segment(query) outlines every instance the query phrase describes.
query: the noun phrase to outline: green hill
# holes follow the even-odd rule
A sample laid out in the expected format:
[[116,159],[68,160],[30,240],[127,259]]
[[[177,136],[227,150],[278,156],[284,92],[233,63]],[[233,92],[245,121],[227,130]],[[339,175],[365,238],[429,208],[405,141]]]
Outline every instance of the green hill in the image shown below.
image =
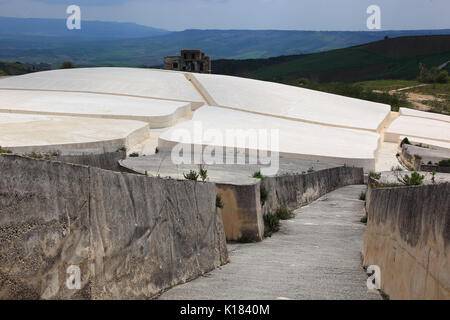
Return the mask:
[[[213,61],[213,73],[239,76],[263,80],[290,83],[300,78],[304,77],[317,82],[333,82],[338,81],[351,82],[382,79],[402,79],[406,80],[415,79],[419,71],[419,63],[423,63],[429,68],[440,65],[445,62],[450,60],[450,35],[437,35],[433,36],[426,36],[391,38],[363,45],[311,54],[286,56],[268,59],[238,60],[219,60]],[[448,64],[446,70],[450,69]]]

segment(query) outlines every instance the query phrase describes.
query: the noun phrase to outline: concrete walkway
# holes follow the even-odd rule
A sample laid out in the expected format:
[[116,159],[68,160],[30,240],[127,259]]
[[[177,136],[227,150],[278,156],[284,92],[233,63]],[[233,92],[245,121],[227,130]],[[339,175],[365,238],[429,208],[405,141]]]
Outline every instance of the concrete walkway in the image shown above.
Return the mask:
[[364,215],[363,202],[358,200],[360,192],[367,188],[359,185],[345,187],[331,193],[314,202],[310,205],[297,210],[295,219],[282,222],[282,230],[263,242],[254,244],[233,244],[229,246],[231,263],[189,283],[175,287],[162,295],[159,299],[225,299],[236,300],[249,299],[253,300],[266,299],[272,300],[277,299],[382,299],[377,293],[368,292],[366,285],[367,277],[361,265],[360,254],[365,226],[359,220]]

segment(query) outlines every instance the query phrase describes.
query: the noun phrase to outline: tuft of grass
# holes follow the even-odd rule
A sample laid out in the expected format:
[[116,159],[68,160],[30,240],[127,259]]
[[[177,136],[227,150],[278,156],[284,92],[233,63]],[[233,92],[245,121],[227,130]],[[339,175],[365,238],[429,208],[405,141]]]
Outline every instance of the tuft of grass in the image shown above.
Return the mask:
[[34,152],[28,153],[23,154],[24,157],[27,157],[35,159],[43,159],[44,157],[45,156],[39,153],[37,153],[33,151]]
[[135,152],[134,152],[130,154],[129,157],[139,157],[139,153]]
[[362,223],[365,223],[366,224],[368,220],[368,218],[366,214],[365,216],[360,219],[361,224]]
[[316,170],[312,167],[310,168],[309,168],[307,172],[310,173],[316,172],[314,171]]
[[287,220],[292,218],[293,216],[293,212],[289,210],[284,206],[283,206],[279,208],[275,211],[276,216],[281,220]]
[[220,194],[216,194],[216,207],[222,209],[223,209],[224,206],[222,198]]
[[203,182],[206,181],[206,180],[208,176],[207,174],[208,170],[207,170],[202,167],[200,167],[199,171],[199,175]]
[[12,154],[12,151],[7,149],[3,149],[0,145],[0,155],[1,153],[8,154]]
[[359,200],[364,201],[366,200],[366,192],[362,191],[359,196]]
[[191,171],[187,174],[183,174],[185,179],[195,181],[197,181],[199,177],[199,175],[196,171],[192,170],[189,170]]
[[264,219],[264,237],[271,237],[273,233],[279,231],[280,224],[280,220],[277,216],[277,215],[271,212],[266,212],[263,217]]
[[263,177],[260,171],[256,172],[255,172],[252,177],[258,179],[263,179]]
[[411,173],[411,176],[407,175],[407,174],[402,177],[399,177],[398,180],[401,184],[408,186],[422,185],[420,184],[422,184],[425,177],[414,171],[414,172]]

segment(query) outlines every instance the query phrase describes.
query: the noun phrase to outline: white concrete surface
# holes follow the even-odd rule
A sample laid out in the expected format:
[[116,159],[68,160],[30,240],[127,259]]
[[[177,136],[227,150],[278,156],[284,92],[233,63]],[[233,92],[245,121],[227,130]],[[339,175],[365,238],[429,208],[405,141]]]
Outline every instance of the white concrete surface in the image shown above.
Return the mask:
[[430,119],[443,121],[448,122],[450,122],[450,116],[434,113],[421,111],[407,108],[400,108],[400,114],[406,116],[411,116]]
[[317,123],[343,127],[358,128],[366,130],[377,131],[388,116],[391,108],[387,105],[356,99],[285,85],[236,77],[204,74],[194,74],[195,77],[217,105],[229,107],[245,111],[253,112],[280,117],[293,120],[302,120]]
[[78,68],[74,69],[55,70],[35,73],[3,79],[0,79],[0,88],[7,89],[24,89],[49,90],[103,93],[119,95],[126,95],[164,99],[197,102],[205,102],[202,97],[186,78],[183,73],[166,71],[155,69],[131,68]]
[[162,128],[171,126],[175,124],[177,119],[190,113],[191,108],[191,104],[187,102],[181,102],[151,99],[121,96],[68,92],[37,91],[15,90],[4,90],[0,89],[0,112],[62,115],[95,117],[117,119],[123,119],[144,121],[149,123],[151,128]]
[[[279,129],[279,150],[281,156],[309,160],[317,160],[332,163],[346,164],[352,166],[363,167],[366,171],[373,170],[375,166],[375,157],[379,144],[380,136],[372,132],[324,126],[253,114],[245,112],[213,107],[202,107],[195,112],[192,120],[180,124],[163,132],[159,138],[159,147],[164,150],[178,143],[183,143],[197,145],[207,145],[233,147],[232,143],[226,139],[219,141],[212,141],[203,135],[209,130],[219,131],[225,138],[227,130],[233,129],[242,130],[264,130]],[[199,134],[195,134],[199,123],[203,131]],[[238,142],[237,147],[248,147],[248,144],[243,144]],[[267,149],[259,148],[263,150],[273,150],[270,145]]]
[[15,152],[45,152],[59,150],[63,154],[74,154],[81,151],[88,151],[92,153],[107,152],[112,152],[122,147],[129,147],[149,137],[149,128],[147,123],[138,121],[128,120],[121,120],[51,116],[22,114],[0,113],[0,144],[3,148],[10,149]]
[[407,116],[401,116],[394,121],[385,133],[385,141],[390,142],[399,142],[401,136],[405,136],[409,138],[420,138],[439,141],[447,143],[450,142],[450,123],[443,121]]

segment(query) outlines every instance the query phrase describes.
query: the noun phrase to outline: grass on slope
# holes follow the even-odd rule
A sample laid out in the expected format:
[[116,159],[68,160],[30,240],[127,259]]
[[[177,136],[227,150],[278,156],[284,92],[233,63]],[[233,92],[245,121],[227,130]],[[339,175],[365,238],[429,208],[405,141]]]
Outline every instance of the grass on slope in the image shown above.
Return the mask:
[[426,36],[422,37],[411,37],[391,39],[376,42],[365,45],[305,55],[287,56],[269,59],[249,60],[244,61],[232,60],[213,61],[213,73],[243,76],[263,80],[290,83],[299,78],[305,77],[318,82],[331,82],[340,81],[353,82],[383,79],[395,79],[412,80],[416,78],[419,71],[419,63],[424,63],[428,69],[450,60],[450,36]]

